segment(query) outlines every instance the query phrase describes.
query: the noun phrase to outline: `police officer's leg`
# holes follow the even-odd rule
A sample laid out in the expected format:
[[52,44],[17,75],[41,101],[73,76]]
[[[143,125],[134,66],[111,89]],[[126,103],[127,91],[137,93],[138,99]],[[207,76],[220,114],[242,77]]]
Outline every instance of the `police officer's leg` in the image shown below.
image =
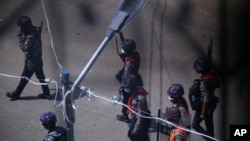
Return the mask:
[[129,109],[125,106],[124,105],[127,105],[128,105],[129,98],[130,94],[128,94],[124,91],[120,91],[120,93],[121,93],[123,98],[122,99],[122,103],[123,103],[121,112],[122,112],[122,115],[118,115],[116,116],[118,120],[127,122],[128,124],[130,121],[130,120],[128,116],[128,112],[127,114],[128,110]]
[[200,125],[200,124],[203,120],[204,119],[200,118],[201,112],[201,110],[197,110],[195,113],[192,124],[192,127],[198,132],[204,134],[206,134],[206,132]]
[[[122,92],[123,100],[122,98],[122,103],[128,105],[128,101],[130,96],[130,94],[125,93],[127,92]],[[128,108],[126,106],[122,106],[122,113],[125,115],[127,115]]]
[[[35,73],[37,78],[40,82],[41,83],[46,83],[45,80],[45,76],[42,68],[40,68],[36,70]],[[41,85],[43,92],[43,94],[48,95],[50,95],[50,93],[48,85]]]
[[136,118],[132,118],[130,124],[128,132],[128,134],[127,134],[130,140],[131,141],[138,141],[137,133],[136,135],[132,135],[132,132],[134,128],[136,122]]
[[30,79],[34,72],[28,69],[28,68],[25,64],[24,67],[23,71],[21,75],[22,77],[26,77],[25,78],[21,78],[19,83],[15,91],[16,95],[20,96],[22,92],[26,85],[27,85],[28,81],[27,79]]
[[143,118],[141,119],[143,120],[141,124],[142,128],[141,127],[138,131],[138,141],[149,141],[149,137],[148,133],[149,125],[150,123],[148,122],[150,122],[149,119]]
[[[208,113],[205,119],[205,124],[207,131],[207,135],[213,137],[214,137],[214,128],[213,117],[213,113],[209,113],[209,115]],[[208,138],[205,139],[208,141],[212,141],[212,139]]]
[[207,134],[212,137],[214,137],[214,125],[213,118],[213,114],[217,106],[217,102],[219,101],[214,101],[211,103],[206,116],[205,123],[207,130]]
[[207,127],[207,134],[212,137],[214,137],[214,125],[213,118],[213,114],[217,106],[218,100],[217,96],[216,98],[215,96],[212,102],[213,103],[210,103],[207,113],[205,121],[206,129]]

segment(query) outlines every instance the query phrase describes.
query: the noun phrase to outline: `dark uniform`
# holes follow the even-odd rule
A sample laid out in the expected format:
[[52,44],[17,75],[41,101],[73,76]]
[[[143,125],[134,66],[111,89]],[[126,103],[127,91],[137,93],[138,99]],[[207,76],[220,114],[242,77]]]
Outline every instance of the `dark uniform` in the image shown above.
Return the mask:
[[128,133],[128,137],[129,137],[131,141],[149,141],[150,139],[149,140],[148,130],[150,126],[150,119],[142,117],[140,115],[149,117],[149,113],[146,96],[142,95],[138,95],[136,96],[132,96],[132,109],[137,113],[132,113],[132,118],[130,124],[129,130]]
[[28,81],[27,79],[30,79],[34,73],[36,73],[35,74],[37,78],[43,85],[41,85],[43,92],[43,94],[41,94],[37,95],[41,98],[50,99],[51,97],[50,92],[48,86],[45,82],[45,76],[43,70],[42,49],[42,44],[40,35],[41,31],[41,27],[36,27],[32,25],[31,19],[27,16],[21,16],[16,24],[20,27],[20,31],[18,31],[19,45],[21,50],[24,52],[25,56],[25,62],[23,71],[21,75],[21,76],[26,78],[21,78],[20,82],[15,91],[11,92],[7,92],[7,96],[13,99],[19,99],[20,96]]
[[126,39],[122,44],[122,52],[123,53],[119,54],[122,61],[123,61],[124,65],[124,67],[116,74],[116,78],[121,84],[123,77],[128,74],[132,74],[138,77],[138,80],[139,84],[137,85],[143,86],[143,82],[140,74],[139,73],[140,63],[141,59],[140,58],[140,54],[135,50],[136,48],[136,44],[134,40],[130,39]]
[[[215,96],[215,92],[216,88],[219,88],[219,82],[217,76],[209,70],[210,66],[208,64],[207,60],[204,58],[199,58],[195,61],[194,66],[194,70],[195,68],[196,72],[202,74],[201,77],[200,89],[201,95],[202,104],[195,112],[194,118],[193,119],[192,126],[196,131],[209,136],[214,137],[214,131],[213,114],[219,101],[218,97]],[[207,130],[200,126],[200,124],[203,120],[205,121],[205,125]],[[205,137],[204,137],[207,141],[212,140],[212,139]]]
[[[134,50],[136,49],[136,44],[134,40],[130,39],[126,39],[126,40],[122,42],[122,53],[118,55],[120,55],[120,57],[124,63],[124,67],[116,74],[116,79],[121,83],[122,83],[123,79],[124,78],[128,75],[132,75],[131,74],[137,77],[138,84],[139,86],[143,86],[143,84],[141,76],[139,73],[140,63],[140,56],[138,52]],[[121,109],[122,114],[116,116],[118,120],[122,121],[129,122],[127,111],[128,110],[126,106],[122,106],[122,111]],[[123,86],[121,85],[121,86],[119,89],[119,94],[122,95],[122,103],[127,105],[128,100],[130,96],[130,94],[125,91]]]
[[167,92],[169,100],[170,100],[173,105],[173,107],[177,107],[181,112],[181,117],[179,121],[179,123],[180,125],[189,129],[191,128],[191,113],[190,115],[189,110],[187,102],[185,98],[183,97],[184,93],[184,89],[182,85],[178,83],[175,83],[170,86]]
[[[171,107],[166,110],[165,117],[167,120],[168,121],[173,123],[179,126],[180,127],[181,127],[181,124],[180,126],[179,121],[181,117],[181,112],[179,108],[175,107]],[[171,126],[172,129],[171,129],[169,137],[169,141],[187,141],[187,133],[186,131],[182,129],[177,127],[173,127],[171,124],[172,128]]]
[[123,80],[123,85],[127,92],[129,92],[130,96],[128,103],[128,107],[129,105],[130,109],[128,109],[128,112],[131,116],[130,124],[128,132],[128,136],[131,141],[147,141],[151,140],[149,138],[148,131],[150,124],[150,119],[144,117],[150,117],[150,112],[148,108],[147,100],[146,95],[149,93],[139,93],[138,90],[138,82],[135,75],[127,75]]
[[56,115],[52,112],[47,112],[43,113],[40,117],[40,121],[41,125],[44,129],[48,130],[48,134],[46,136],[43,140],[44,141],[67,141],[67,131],[64,127],[58,126],[56,126],[57,119]]
[[43,141],[67,141],[67,137],[66,139],[67,135],[66,137],[67,132],[65,128],[58,126],[56,128],[51,131],[49,131],[47,136],[45,137]]

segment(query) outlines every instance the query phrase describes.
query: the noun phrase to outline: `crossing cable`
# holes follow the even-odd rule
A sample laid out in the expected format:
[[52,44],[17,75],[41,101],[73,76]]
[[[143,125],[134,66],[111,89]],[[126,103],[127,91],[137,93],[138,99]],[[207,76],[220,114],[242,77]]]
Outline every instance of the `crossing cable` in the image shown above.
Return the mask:
[[[33,84],[36,85],[47,85],[47,83],[38,83],[33,81],[26,77],[20,76],[11,75],[2,73],[0,73],[1,77],[2,76],[13,78],[17,78],[21,79],[22,78],[27,80]],[[53,84],[55,81],[52,81]]]
[[[151,116],[145,116],[137,113],[135,110],[137,110],[136,108],[132,108],[127,105],[117,101],[115,101],[115,103],[120,105],[124,106],[130,110],[131,112],[140,117],[151,119],[152,119],[164,122],[177,128],[179,128],[188,132],[203,136],[211,139],[217,141],[221,141],[217,139],[207,135],[200,133],[196,131],[192,130],[179,126],[178,125],[173,123],[169,121],[158,117],[153,116],[149,113],[144,111],[141,112],[148,114],[146,115],[150,115]],[[88,99],[89,101],[93,101],[95,98],[95,97],[109,102],[114,103],[114,100],[108,99],[110,98],[106,98],[102,96],[100,95],[102,94],[97,94],[93,93],[89,88],[88,90]],[[86,90],[85,86],[83,90]]]
[[[179,128],[188,132],[190,132],[199,135],[204,136],[208,138],[212,139],[216,141],[220,141],[217,139],[204,134],[179,126],[171,122],[161,118],[152,116],[151,114],[144,111],[141,112],[145,113],[151,116],[146,116],[139,114],[135,111],[137,109],[135,108],[131,108],[127,105],[117,101],[115,103],[126,107],[133,113],[138,116],[145,118],[157,120],[164,122],[177,128]],[[83,86],[81,86],[80,89],[82,90],[80,94],[79,95],[78,100],[86,91],[88,99],[90,102],[95,100],[95,98],[98,98],[106,101],[112,103],[114,103],[114,100],[107,98],[106,98],[100,94],[96,94],[93,92],[92,92],[90,88],[87,88]],[[59,107],[62,106],[62,110],[65,121],[66,120],[71,124],[73,125],[74,123],[70,121],[67,115],[65,110],[66,102],[65,103],[66,98],[70,93],[72,91],[68,90],[67,93],[66,91],[64,96],[63,94],[63,100],[55,107]],[[13,78],[23,78],[35,85],[47,85],[48,83],[37,83],[28,79],[29,78],[25,77],[11,75],[0,73],[0,76],[3,76]],[[55,83],[56,85],[56,89],[58,89],[56,81],[50,81],[49,83]],[[77,109],[79,105],[79,99],[78,102],[77,106],[76,106],[71,105],[75,108],[73,109]],[[54,100],[56,101],[58,92],[56,92],[56,96]],[[64,89],[62,87],[62,94],[64,93]]]

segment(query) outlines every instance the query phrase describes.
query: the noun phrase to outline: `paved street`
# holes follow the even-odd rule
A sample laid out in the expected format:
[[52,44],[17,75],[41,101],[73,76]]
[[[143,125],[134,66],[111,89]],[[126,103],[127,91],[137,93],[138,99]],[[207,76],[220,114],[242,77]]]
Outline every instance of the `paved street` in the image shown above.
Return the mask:
[[[248,116],[250,111],[245,109],[248,105],[247,97],[249,86],[248,63],[245,58],[249,56],[246,50],[245,44],[249,39],[244,27],[250,24],[240,22],[247,18],[245,14],[246,5],[239,2],[228,2],[212,0],[208,1],[202,0],[149,0],[143,10],[123,29],[124,38],[133,38],[137,44],[137,49],[141,56],[141,64],[140,73],[144,82],[144,87],[149,93],[148,97],[149,107],[153,116],[157,116],[158,109],[164,109],[172,104],[167,99],[166,91],[172,83],[181,83],[184,87],[186,100],[188,91],[194,79],[199,77],[192,68],[195,58],[207,55],[207,47],[212,37],[213,41],[213,50],[212,59],[214,68],[222,76],[222,87],[215,93],[221,100],[214,114],[215,138],[222,141],[229,140],[229,124],[249,124]],[[58,115],[58,125],[66,127],[62,106],[60,105],[61,99],[55,100],[45,100],[37,98],[37,94],[42,92],[41,86],[37,84],[39,82],[34,75],[22,93],[20,100],[12,101],[5,96],[6,92],[14,90],[18,84],[24,63],[24,54],[19,48],[16,34],[17,28],[16,23],[19,16],[26,15],[30,16],[34,25],[39,25],[43,20],[43,29],[42,34],[44,70],[45,76],[52,81],[60,82],[60,71],[67,69],[70,73],[70,80],[74,82],[104,39],[119,0],[36,0],[0,0],[0,7],[0,112],[0,133],[1,141],[41,141],[48,132],[40,128],[39,117],[43,112],[52,111]],[[108,101],[118,92],[119,84],[114,75],[122,68],[122,62],[117,54],[115,37],[106,46],[79,86],[91,88],[93,93],[99,96],[90,102],[86,95],[79,96],[75,102],[76,108],[75,112],[74,135],[75,141],[128,141],[127,133],[128,129],[127,124],[117,121],[115,117],[121,112],[121,105],[116,105]],[[195,134],[191,134],[188,140],[197,141],[203,140],[202,136]],[[56,96],[57,85],[52,82],[49,86],[52,95]],[[149,132],[151,141],[156,141],[156,132]],[[160,134],[160,141],[167,141],[167,136]],[[119,46],[120,39],[116,38]]]

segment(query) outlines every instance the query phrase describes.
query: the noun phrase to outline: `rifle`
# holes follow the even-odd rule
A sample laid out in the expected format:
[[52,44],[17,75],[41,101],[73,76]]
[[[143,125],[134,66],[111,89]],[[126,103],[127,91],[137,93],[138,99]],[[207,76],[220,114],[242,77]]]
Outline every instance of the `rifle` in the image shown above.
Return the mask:
[[119,34],[121,42],[123,42],[125,39],[122,32],[119,33]]
[[[125,39],[122,32],[120,32],[119,35],[121,42],[122,43]],[[120,53],[118,48],[117,39],[116,42],[116,49],[118,54],[120,55]]]
[[208,55],[207,57],[208,57],[209,68],[211,71],[212,67],[212,48],[213,40],[211,37],[210,42],[208,46],[208,53],[207,51]]
[[36,27],[35,28],[38,36],[37,37],[40,42],[41,42],[41,34],[43,25],[43,21],[42,20],[39,28],[38,26]]
[[[160,121],[158,121],[157,124],[157,134],[156,138],[157,136],[156,141],[159,141],[159,137],[160,127]],[[162,109],[158,109],[158,118],[160,118],[161,110]]]
[[41,21],[40,28],[40,33],[41,35],[43,25],[43,21]]

